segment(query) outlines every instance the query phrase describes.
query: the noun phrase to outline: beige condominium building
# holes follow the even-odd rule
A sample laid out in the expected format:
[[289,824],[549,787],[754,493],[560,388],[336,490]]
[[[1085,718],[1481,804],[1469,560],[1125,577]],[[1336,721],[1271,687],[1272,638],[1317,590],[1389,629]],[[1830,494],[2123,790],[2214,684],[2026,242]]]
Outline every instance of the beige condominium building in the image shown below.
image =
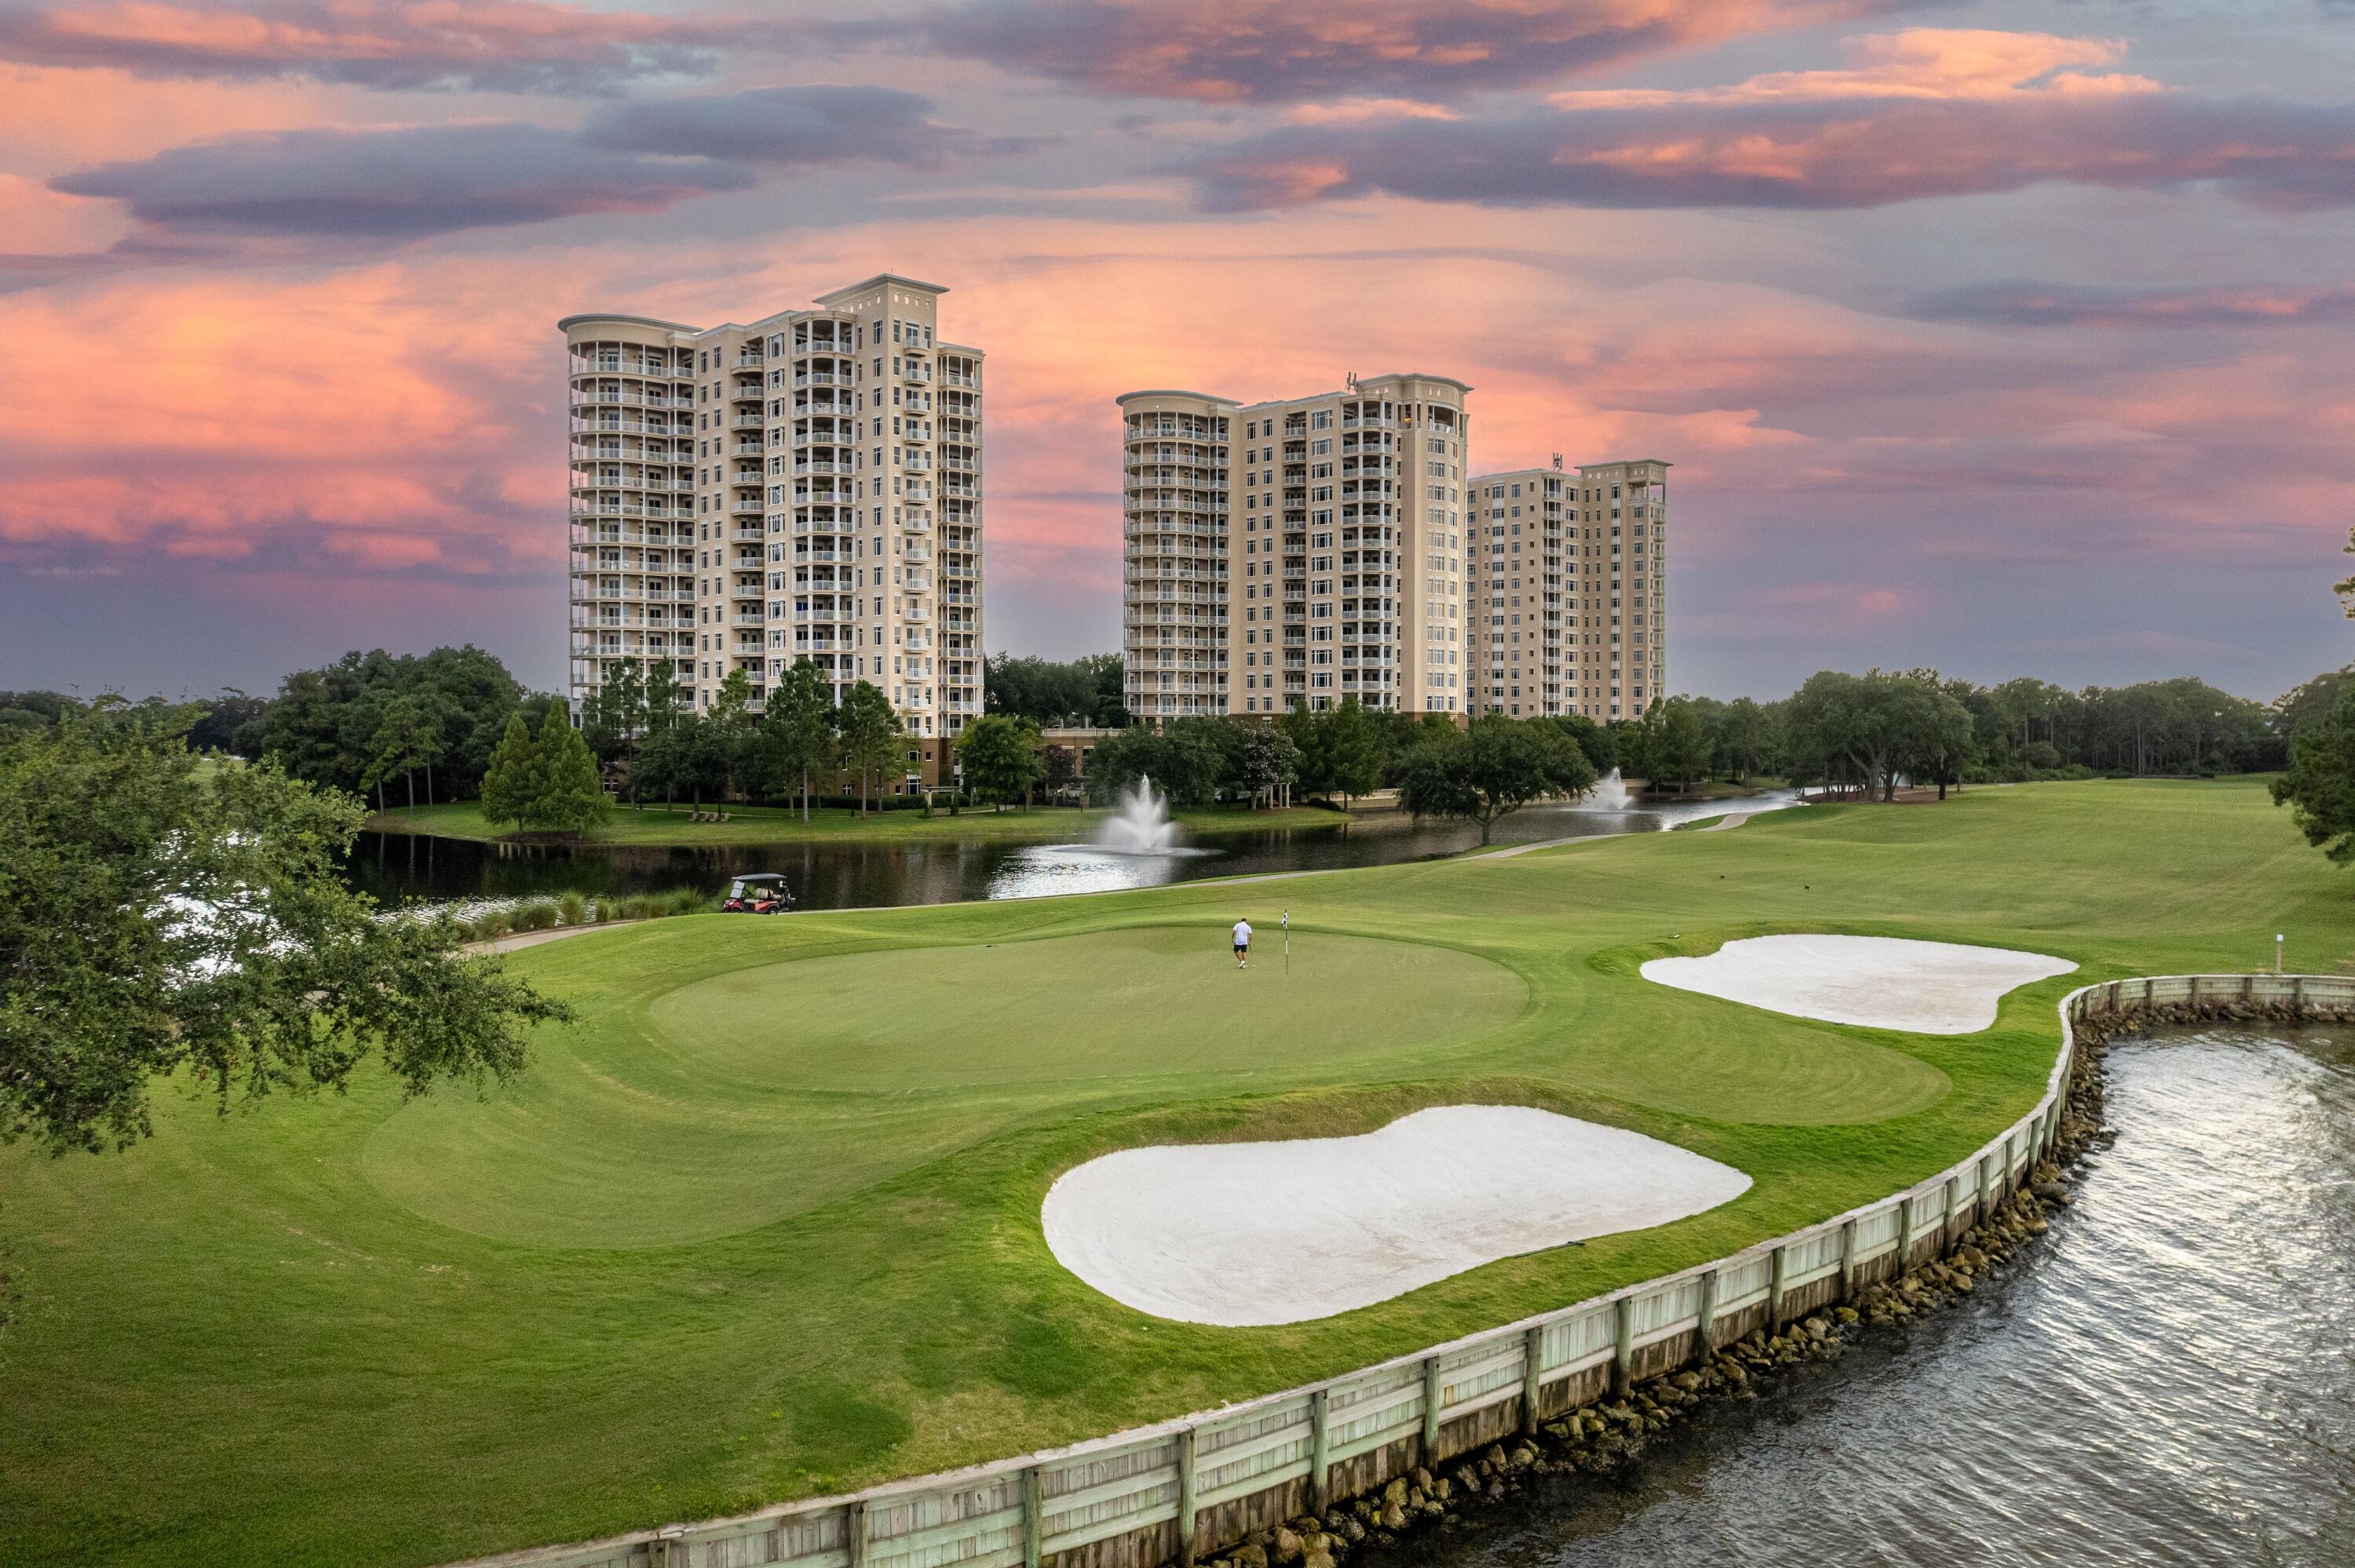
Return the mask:
[[1666,461],[1644,461],[1580,466],[1573,474],[1553,468],[1495,473],[1475,479],[1471,590],[1476,665],[1474,711],[1527,717],[1579,714],[1601,721],[1637,718],[1666,692]]
[[1444,376],[1407,373],[1349,381],[1342,390],[1253,405],[1195,391],[1147,390],[1124,395],[1125,704],[1142,719],[1330,707],[1351,694],[1369,707],[1448,714],[1470,711],[1465,593],[1467,384]]
[[840,694],[859,678],[879,686],[916,736],[952,736],[982,709],[982,351],[939,338],[940,287],[886,273],[818,297],[814,307],[706,328],[628,315],[578,314],[561,320],[570,355],[570,691],[575,711],[624,658],[669,662],[698,707],[709,707],[730,670],[746,671],[757,701],[796,659],[811,658]]

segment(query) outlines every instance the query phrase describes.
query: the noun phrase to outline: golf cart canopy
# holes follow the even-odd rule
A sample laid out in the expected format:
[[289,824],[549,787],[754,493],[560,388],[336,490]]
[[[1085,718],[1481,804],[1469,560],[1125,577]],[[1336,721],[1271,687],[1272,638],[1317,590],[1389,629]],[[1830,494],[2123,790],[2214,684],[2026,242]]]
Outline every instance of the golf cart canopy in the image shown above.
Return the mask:
[[776,874],[751,874],[734,877],[731,882],[730,894],[737,896],[772,887],[782,889],[787,880],[783,875]]

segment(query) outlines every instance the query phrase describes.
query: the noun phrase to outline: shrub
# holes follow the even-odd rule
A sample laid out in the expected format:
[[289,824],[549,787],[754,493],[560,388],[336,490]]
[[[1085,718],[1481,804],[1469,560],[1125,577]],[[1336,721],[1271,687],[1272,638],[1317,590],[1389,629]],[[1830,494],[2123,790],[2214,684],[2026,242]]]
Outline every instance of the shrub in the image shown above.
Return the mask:
[[561,895],[558,903],[561,923],[567,927],[576,927],[587,923],[589,905],[583,895],[577,892],[568,891]]

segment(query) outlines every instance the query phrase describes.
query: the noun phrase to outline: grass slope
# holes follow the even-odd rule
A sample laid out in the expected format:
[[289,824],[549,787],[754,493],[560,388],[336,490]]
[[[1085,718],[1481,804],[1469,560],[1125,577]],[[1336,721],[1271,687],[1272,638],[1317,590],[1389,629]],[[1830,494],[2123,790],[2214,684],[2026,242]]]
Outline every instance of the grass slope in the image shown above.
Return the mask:
[[[1097,809],[1040,806],[1027,810],[967,809],[952,817],[943,805],[929,819],[917,810],[873,811],[862,820],[855,808],[815,806],[806,826],[796,809],[730,805],[728,822],[693,822],[684,802],[674,810],[620,807],[585,842],[602,844],[693,847],[815,842],[870,842],[889,843],[964,841],[1060,842],[1084,840],[1108,813]],[[391,810],[371,815],[366,825],[378,832],[487,841],[510,835],[506,824],[495,826],[484,819],[477,801]],[[1305,806],[1279,810],[1188,809],[1172,813],[1190,834],[1207,837],[1278,828],[1337,825],[1350,821],[1341,810]]]
[[[698,916],[587,936],[517,954],[513,964],[581,1005],[582,1025],[541,1038],[531,1076],[508,1097],[402,1104],[388,1086],[218,1118],[201,1102],[167,1104],[155,1139],[125,1155],[55,1160],[0,1151],[1,1218],[28,1284],[0,1396],[0,1563],[415,1563],[729,1511],[1071,1440],[1330,1373],[1716,1255],[1891,1191],[1959,1157],[2033,1102],[2053,1054],[2052,1001],[2077,983],[2121,974],[2257,966],[2281,929],[2300,968],[2334,969],[2355,945],[2348,886],[2249,783],[2051,785],[1972,792],[1939,809],[1817,808],[1763,816],[1735,832],[1595,840],[1558,851],[1080,899],[746,920]],[[1669,1139],[1756,1178],[1740,1200],[1675,1224],[1497,1264],[1327,1322],[1250,1330],[1190,1328],[1126,1311],[1065,1275],[1039,1238],[1037,1205],[1056,1174],[1097,1153],[1153,1140],[1359,1133],[1427,1104],[1537,1104]],[[2017,945],[2079,959],[2083,971],[2012,993],[1991,1031],[1947,1039],[1815,1024],[1641,981],[1642,959],[1774,930],[1837,930]],[[1221,928],[1241,913],[1269,934],[1286,906],[1296,933],[1290,976],[1272,952],[1236,975]]]

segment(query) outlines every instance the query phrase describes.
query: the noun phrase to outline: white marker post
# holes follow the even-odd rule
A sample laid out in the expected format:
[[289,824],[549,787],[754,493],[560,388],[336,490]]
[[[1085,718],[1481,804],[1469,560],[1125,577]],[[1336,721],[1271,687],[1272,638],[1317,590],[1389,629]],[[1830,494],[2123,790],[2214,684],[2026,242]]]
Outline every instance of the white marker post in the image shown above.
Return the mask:
[[1289,943],[1288,938],[1289,917],[1288,907],[1282,912],[1280,922],[1283,934],[1283,951],[1285,971],[1288,977]]
[[2277,976],[2284,972],[2284,934],[2276,933],[2276,939],[2275,972]]

